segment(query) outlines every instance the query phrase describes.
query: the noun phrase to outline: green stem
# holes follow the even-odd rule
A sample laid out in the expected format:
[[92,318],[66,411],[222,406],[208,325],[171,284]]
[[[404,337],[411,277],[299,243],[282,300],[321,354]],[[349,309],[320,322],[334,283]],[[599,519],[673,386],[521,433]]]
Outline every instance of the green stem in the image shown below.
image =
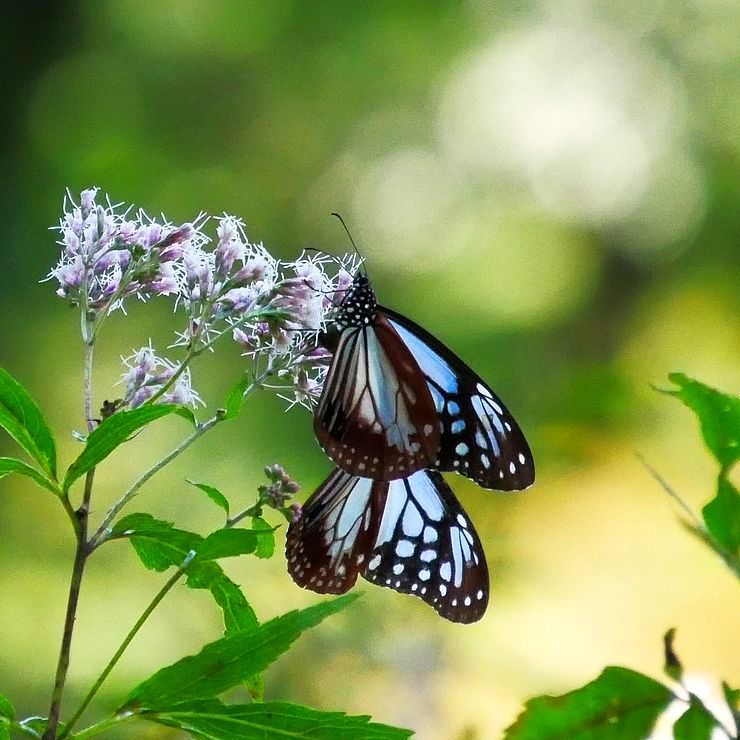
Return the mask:
[[117,515],[137,494],[141,487],[151,479],[155,474],[181,454],[204,434],[223,419],[223,415],[218,413],[214,417],[203,423],[198,424],[194,432],[163,458],[152,466],[138,479],[132,485],[111,508],[107,513],[103,521],[91,538],[91,550],[95,549],[106,540],[106,532]]
[[151,614],[170,590],[177,582],[185,572],[189,564],[189,562],[182,566],[171,576],[149,604],[129,631],[123,641],[83,700],[80,706],[66,725],[64,732],[60,735],[59,740],[63,740],[80,718],[131,642]]
[[116,725],[133,720],[136,715],[122,716],[115,715],[92,725],[82,730],[75,734],[75,740],[78,740],[94,736],[103,732]]

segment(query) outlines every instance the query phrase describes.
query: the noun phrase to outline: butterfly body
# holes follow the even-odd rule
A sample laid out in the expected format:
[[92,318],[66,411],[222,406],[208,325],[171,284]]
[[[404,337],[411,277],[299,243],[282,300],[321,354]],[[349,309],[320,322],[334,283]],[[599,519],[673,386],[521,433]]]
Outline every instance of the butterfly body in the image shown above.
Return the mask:
[[384,313],[378,310],[374,294],[366,276],[360,275],[349,288],[337,314],[334,330],[334,356],[314,418],[314,428],[318,441],[329,457],[346,472],[379,480],[391,480],[405,477],[434,464],[439,452],[440,430],[433,398],[412,354]]

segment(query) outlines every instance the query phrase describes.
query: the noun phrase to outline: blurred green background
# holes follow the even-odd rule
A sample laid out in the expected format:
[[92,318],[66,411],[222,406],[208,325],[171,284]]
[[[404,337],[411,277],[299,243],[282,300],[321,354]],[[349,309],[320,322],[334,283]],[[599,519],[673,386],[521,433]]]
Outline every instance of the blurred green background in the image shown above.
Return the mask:
[[[525,494],[488,493],[457,477],[449,478],[484,541],[492,576],[491,604],[483,622],[468,627],[446,623],[420,601],[362,583],[363,603],[308,634],[268,675],[267,696],[360,713],[417,730],[421,738],[492,738],[512,721],[524,699],[536,693],[568,691],[616,662],[659,675],[662,631],[677,626],[679,654],[700,680],[740,680],[737,586],[721,564],[677,525],[670,502],[634,457],[642,452],[697,509],[710,497],[714,470],[689,411],[649,389],[676,369],[730,392],[740,392],[740,246],[738,239],[740,96],[736,60],[740,12],[733,2],[598,2],[585,0],[323,3],[218,0],[121,1],[1,4],[0,45],[3,54],[0,280],[0,362],[29,388],[47,412],[67,461],[78,449],[69,432],[83,426],[77,318],[41,280],[58,257],[53,232],[65,190],[93,186],[177,221],[192,220],[200,210],[241,215],[250,237],[287,259],[307,245],[344,253],[348,241],[329,211],[341,211],[360,245],[381,301],[414,318],[463,356],[503,397],[529,436],[538,466],[537,485]],[[59,505],[20,479],[0,482],[0,687],[24,714],[45,713],[58,649],[73,546]],[[248,502],[265,463],[281,461],[309,494],[330,468],[312,438],[310,415],[265,395],[252,402],[238,423],[218,429],[151,484],[135,505],[204,532],[218,523],[217,510],[183,482],[185,476],[218,485],[236,501]],[[87,689],[163,578],[143,571],[128,548],[114,542],[93,560],[84,585],[66,706]],[[220,616],[206,594],[179,588],[157,611],[109,681],[97,711],[109,708],[141,677],[220,635]],[[115,396],[121,356],[151,339],[163,352],[176,325],[168,307],[137,305],[109,322],[97,354],[96,402]],[[291,583],[281,553],[269,562],[226,562],[263,619],[318,599]],[[183,421],[169,421],[108,463],[98,478],[94,519],[138,472],[184,433]],[[226,347],[194,368],[195,386],[216,405],[243,365],[236,347]],[[137,726],[137,737],[166,733]]]

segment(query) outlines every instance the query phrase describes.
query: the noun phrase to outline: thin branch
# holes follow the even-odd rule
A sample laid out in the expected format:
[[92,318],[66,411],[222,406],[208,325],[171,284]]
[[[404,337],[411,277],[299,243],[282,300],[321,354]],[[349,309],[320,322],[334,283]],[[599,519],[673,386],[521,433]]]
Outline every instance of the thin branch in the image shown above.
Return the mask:
[[117,515],[138,493],[142,486],[164,467],[181,454],[210,429],[218,423],[223,420],[223,416],[218,413],[204,423],[198,424],[194,432],[164,457],[152,466],[142,475],[131,486],[111,508],[107,513],[103,521],[94,534],[90,538],[91,550],[95,549],[105,540],[106,532]]
[[649,473],[663,489],[668,495],[672,497],[684,512],[692,521],[697,528],[704,530],[704,524],[697,516],[685,501],[681,497],[667,482],[646,460],[640,453],[634,453]]
[[76,531],[77,542],[71,578],[62,640],[55,678],[47,726],[43,738],[47,740],[54,740],[58,725],[62,699],[70,660],[71,646],[83,574],[87,558],[90,553],[87,540],[88,513],[95,470],[91,469],[86,476],[83,504],[75,514],[78,520]]
[[59,740],[63,740],[80,718],[131,642],[151,614],[170,590],[177,582],[185,572],[191,560],[186,560],[185,564],[180,567],[167,581],[142,613],[139,618],[129,631],[123,641],[83,700],[80,706],[66,725],[63,733],[59,736]]

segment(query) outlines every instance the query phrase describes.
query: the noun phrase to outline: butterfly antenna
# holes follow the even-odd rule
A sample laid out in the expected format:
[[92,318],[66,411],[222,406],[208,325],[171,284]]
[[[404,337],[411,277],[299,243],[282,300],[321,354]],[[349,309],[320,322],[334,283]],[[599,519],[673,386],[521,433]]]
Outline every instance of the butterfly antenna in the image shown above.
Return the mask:
[[360,269],[365,273],[364,259],[359,251],[349,230],[344,220],[340,214],[336,212],[332,212],[331,215],[335,217],[339,220],[348,236],[351,243],[360,261]]

